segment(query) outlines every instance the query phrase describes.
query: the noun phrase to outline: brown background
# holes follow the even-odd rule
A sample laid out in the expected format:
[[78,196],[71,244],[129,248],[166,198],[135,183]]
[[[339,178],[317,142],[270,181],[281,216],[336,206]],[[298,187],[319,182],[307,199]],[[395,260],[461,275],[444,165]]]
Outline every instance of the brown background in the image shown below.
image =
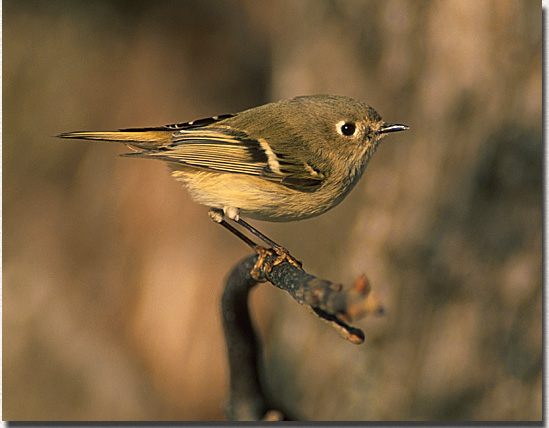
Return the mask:
[[308,420],[542,420],[542,18],[539,0],[345,1],[294,0],[192,1],[10,1],[3,3],[3,420],[220,420],[227,386],[227,369],[218,307],[225,273],[250,250],[225,231],[211,223],[204,208],[193,203],[160,162],[119,158],[125,147],[108,144],[58,140],[51,136],[71,130],[101,130],[172,123],[236,111],[295,95],[325,93],[349,95],[373,105],[386,120],[408,124],[411,130],[385,139],[359,185],[339,207],[316,219],[286,224],[256,223],[263,231],[290,249],[311,273],[347,284],[365,271],[388,310],[383,318],[367,318],[357,324],[367,333],[364,345],[353,346],[282,292],[264,284],[253,293],[252,307],[264,339],[270,391],[288,409]]

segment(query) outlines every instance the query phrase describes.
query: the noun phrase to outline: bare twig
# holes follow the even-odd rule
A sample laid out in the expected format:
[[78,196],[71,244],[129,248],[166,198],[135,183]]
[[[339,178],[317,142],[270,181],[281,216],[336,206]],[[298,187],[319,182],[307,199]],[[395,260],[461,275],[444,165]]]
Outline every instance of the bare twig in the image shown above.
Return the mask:
[[228,351],[230,372],[230,400],[225,412],[230,420],[280,420],[284,416],[270,404],[261,385],[259,369],[261,355],[260,342],[253,328],[250,317],[247,303],[249,291],[260,281],[268,280],[278,288],[288,291],[295,300],[332,325],[343,337],[356,344],[364,342],[364,335],[361,330],[346,324],[364,317],[368,313],[381,314],[383,310],[378,301],[372,295],[369,283],[365,276],[358,278],[350,288],[321,279],[307,273],[302,269],[288,262],[272,265],[277,255],[267,255],[264,262],[259,266],[255,266],[254,277],[251,272],[259,256],[255,254],[240,261],[232,270],[227,281],[222,300],[223,324]]
[[230,399],[225,411],[229,420],[261,420],[268,410],[268,406],[262,389],[259,383],[259,374],[258,365],[260,352],[260,344],[254,331],[248,310],[247,299],[249,292],[258,282],[250,273],[258,256],[254,254],[238,263],[233,269],[229,275],[222,298],[222,308],[223,324],[228,354],[230,374]]

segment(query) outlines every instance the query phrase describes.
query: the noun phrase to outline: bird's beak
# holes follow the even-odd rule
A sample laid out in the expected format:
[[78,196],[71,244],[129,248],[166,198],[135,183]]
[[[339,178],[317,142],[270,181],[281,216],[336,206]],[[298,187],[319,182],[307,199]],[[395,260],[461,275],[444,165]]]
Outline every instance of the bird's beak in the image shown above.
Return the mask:
[[400,124],[388,124],[386,123],[380,127],[379,134],[384,134],[393,132],[397,132],[409,129],[410,128],[406,125]]

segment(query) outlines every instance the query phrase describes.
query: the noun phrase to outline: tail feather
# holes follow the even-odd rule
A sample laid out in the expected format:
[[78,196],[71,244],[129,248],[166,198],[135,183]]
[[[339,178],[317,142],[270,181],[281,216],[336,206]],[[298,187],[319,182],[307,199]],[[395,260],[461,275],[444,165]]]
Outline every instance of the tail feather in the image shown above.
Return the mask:
[[110,141],[123,143],[135,148],[149,150],[157,149],[166,145],[170,144],[173,131],[155,130],[142,131],[136,130],[134,131],[80,131],[64,133],[57,135],[57,137],[90,140]]

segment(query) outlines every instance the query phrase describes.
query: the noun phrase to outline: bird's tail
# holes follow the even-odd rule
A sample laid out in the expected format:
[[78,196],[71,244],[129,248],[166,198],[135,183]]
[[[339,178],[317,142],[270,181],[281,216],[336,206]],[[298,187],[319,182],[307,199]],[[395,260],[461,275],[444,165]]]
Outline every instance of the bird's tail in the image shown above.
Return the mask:
[[154,150],[170,144],[173,131],[144,129],[133,129],[131,130],[109,131],[80,131],[64,133],[57,135],[57,137],[90,140],[110,141],[123,143],[132,148],[146,150]]

